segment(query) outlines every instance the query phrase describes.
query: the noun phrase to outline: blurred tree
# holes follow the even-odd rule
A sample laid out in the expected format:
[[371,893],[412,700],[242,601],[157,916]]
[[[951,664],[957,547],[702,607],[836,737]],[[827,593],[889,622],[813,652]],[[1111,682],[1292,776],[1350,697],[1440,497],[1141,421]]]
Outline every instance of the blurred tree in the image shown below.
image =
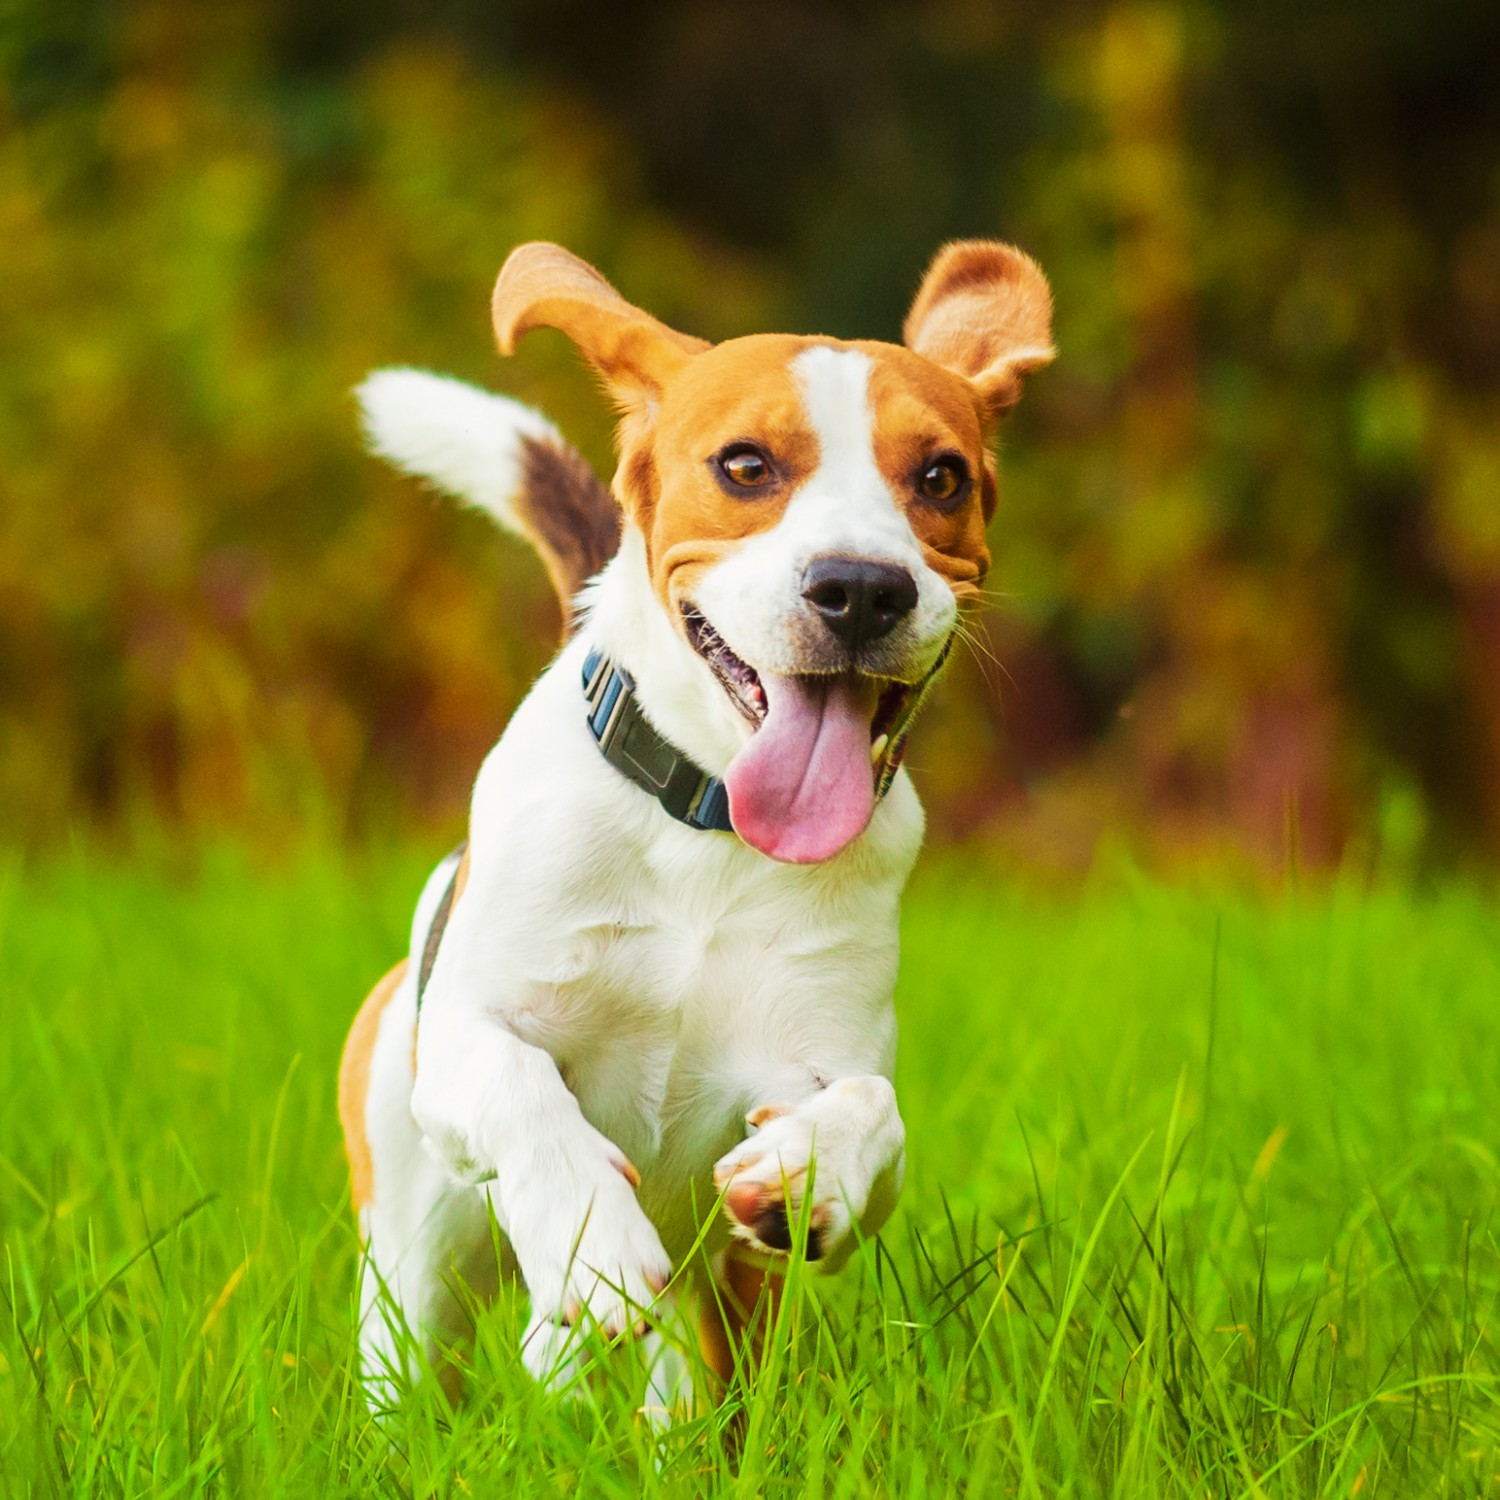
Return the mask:
[[945,237],[992,233],[1024,242],[1053,274],[1062,360],[1027,395],[1005,454],[987,640],[916,743],[938,830],[984,830],[1025,858],[1073,867],[1108,829],[1165,858],[1244,847],[1261,864],[1326,861],[1414,800],[1434,859],[1500,849],[1500,97],[1500,11],[1476,0],[1224,4],[1222,0],[1117,0],[1016,11],[979,0],[857,3],[535,0],[223,5],[14,0],[0,47],[0,486],[0,817],[10,835],[45,840],[79,817],[111,822],[144,802],[189,821],[290,827],[319,807],[349,827],[390,815],[457,820],[476,761],[544,657],[552,608],[531,560],[360,459],[346,391],[371,364],[426,362],[540,402],[605,466],[608,415],[560,340],[542,340],[505,368],[490,356],[484,296],[505,249],[527,236],[568,242],[666,319],[713,338],[771,327],[893,337],[924,262]]

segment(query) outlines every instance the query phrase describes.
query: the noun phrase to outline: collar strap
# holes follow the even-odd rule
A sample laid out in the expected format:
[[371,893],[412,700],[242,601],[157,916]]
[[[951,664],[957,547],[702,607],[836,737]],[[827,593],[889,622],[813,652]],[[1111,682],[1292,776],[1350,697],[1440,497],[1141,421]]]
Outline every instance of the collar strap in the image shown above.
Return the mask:
[[[709,775],[657,731],[640,707],[631,675],[593,647],[583,666],[583,689],[589,712],[586,722],[605,759],[632,782],[652,795],[674,819],[696,829],[733,832],[726,789],[721,779]],[[948,657],[953,641],[950,635],[933,667],[911,693],[898,719],[886,733],[887,744],[875,768],[877,800],[883,800],[900,768],[910,727],[927,692]]]
[[589,711],[586,722],[605,759],[627,779],[653,796],[670,816],[694,829],[732,832],[727,791],[721,779],[710,776],[660,734],[647,719],[636,696],[634,679],[595,648],[589,652],[583,667],[583,688]]

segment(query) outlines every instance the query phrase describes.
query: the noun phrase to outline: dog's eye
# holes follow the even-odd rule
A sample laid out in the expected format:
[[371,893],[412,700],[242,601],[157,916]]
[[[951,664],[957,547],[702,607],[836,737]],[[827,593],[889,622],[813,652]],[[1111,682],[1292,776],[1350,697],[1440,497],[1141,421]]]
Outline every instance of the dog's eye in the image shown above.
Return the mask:
[[731,484],[740,488],[753,489],[765,487],[773,480],[774,472],[766,455],[756,448],[747,444],[738,444],[727,449],[717,456],[717,464],[720,471]]
[[954,454],[933,459],[923,470],[918,479],[918,489],[924,498],[938,504],[943,504],[954,501],[967,486],[969,475],[963,460]]

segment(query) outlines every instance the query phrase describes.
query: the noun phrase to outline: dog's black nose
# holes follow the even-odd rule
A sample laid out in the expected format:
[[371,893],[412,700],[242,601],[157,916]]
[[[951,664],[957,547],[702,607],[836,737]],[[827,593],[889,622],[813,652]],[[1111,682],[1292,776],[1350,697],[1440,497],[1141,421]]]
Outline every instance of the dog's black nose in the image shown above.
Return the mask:
[[916,582],[907,570],[896,565],[832,554],[812,560],[803,577],[803,596],[822,617],[830,630],[853,650],[884,636],[915,608],[919,598]]

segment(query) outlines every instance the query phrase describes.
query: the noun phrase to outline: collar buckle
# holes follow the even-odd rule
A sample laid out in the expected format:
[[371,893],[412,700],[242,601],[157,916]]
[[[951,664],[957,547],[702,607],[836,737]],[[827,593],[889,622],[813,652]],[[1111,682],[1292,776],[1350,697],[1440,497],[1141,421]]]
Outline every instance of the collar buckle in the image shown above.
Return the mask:
[[698,830],[732,832],[727,793],[722,780],[707,774],[656,730],[640,709],[633,678],[594,647],[583,666],[583,688],[588,710],[586,722],[604,757],[629,780],[653,796],[674,819]]

